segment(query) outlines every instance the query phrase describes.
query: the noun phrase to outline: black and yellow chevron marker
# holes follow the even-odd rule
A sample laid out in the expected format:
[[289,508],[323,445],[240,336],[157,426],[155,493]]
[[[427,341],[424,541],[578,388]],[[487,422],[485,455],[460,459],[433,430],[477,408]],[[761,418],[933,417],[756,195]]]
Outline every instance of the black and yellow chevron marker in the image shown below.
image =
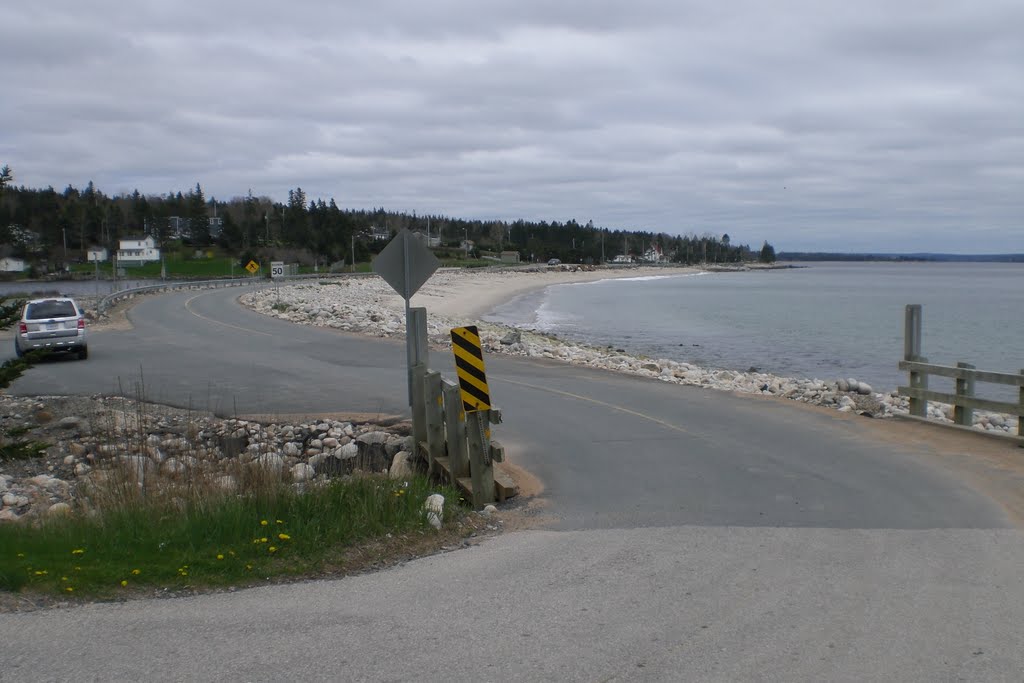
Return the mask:
[[476,325],[451,329],[452,345],[464,408],[465,412],[488,410],[492,407],[486,377],[480,338]]

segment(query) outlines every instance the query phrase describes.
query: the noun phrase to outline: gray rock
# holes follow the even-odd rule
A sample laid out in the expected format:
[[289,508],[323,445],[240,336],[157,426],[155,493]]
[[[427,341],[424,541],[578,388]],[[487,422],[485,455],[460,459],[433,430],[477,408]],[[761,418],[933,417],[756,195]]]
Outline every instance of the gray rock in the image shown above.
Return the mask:
[[406,451],[399,451],[393,458],[389,472],[389,477],[393,479],[404,479],[412,475],[413,471],[409,461],[410,454]]
[[437,529],[440,529],[442,525],[443,511],[445,500],[441,494],[433,494],[427,498],[424,507],[426,511],[428,522]]
[[857,388],[857,393],[861,395],[868,395],[872,393],[872,387],[866,383],[862,382],[859,382]]
[[298,463],[291,470],[293,481],[298,482],[305,482],[313,479],[316,473],[315,468],[305,463]]
[[837,391],[842,392],[846,392],[850,389],[848,381],[844,379],[839,379],[836,383],[836,387]]
[[521,343],[522,337],[521,331],[517,329],[514,329],[510,331],[500,339],[500,344],[505,345],[511,345]]
[[89,433],[89,422],[83,418],[75,416],[68,416],[60,419],[56,424],[57,428],[68,430],[74,430],[80,433]]
[[366,445],[374,445],[376,444],[385,445],[392,435],[386,432],[380,431],[372,431],[359,435],[355,442]]
[[51,517],[68,516],[71,514],[71,508],[67,503],[59,502],[48,508],[47,513]]
[[282,457],[275,453],[267,453],[260,456],[254,460],[254,464],[269,471],[277,473],[281,472],[284,466],[284,461]]
[[350,443],[342,446],[337,450],[341,453],[335,457],[345,460],[354,459],[359,455],[360,447],[355,443]]

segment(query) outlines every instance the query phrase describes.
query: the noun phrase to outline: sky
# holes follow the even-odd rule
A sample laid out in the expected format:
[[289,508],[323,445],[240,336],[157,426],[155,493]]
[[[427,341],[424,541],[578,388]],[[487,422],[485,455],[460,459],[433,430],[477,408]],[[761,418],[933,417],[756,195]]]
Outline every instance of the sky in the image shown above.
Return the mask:
[[729,234],[732,243],[759,247],[766,239],[779,251],[837,251],[989,253],[1024,252],[1024,3],[1019,0],[851,0],[768,1],[440,0],[189,2],[47,0],[5,4],[1,10],[0,165],[11,165],[17,186],[62,188],[93,183],[106,194],[187,192],[199,182],[208,197],[226,200],[249,193],[283,202],[294,187],[347,209],[375,208],[484,220],[590,221],[601,227],[683,234]]

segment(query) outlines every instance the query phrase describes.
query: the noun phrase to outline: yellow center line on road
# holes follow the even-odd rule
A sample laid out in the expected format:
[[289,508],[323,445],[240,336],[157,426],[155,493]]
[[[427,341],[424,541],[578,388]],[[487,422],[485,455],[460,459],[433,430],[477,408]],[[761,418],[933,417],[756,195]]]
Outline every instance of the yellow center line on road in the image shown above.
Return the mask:
[[191,314],[196,317],[211,323],[238,330],[250,333],[268,336],[275,336],[270,333],[237,326],[210,318],[199,313],[192,309],[191,305],[194,300],[205,294],[201,293],[189,298],[185,303],[185,309]]
[[658,424],[668,429],[689,435],[694,436],[691,432],[684,428],[661,419],[627,408],[588,397],[560,390],[505,378],[490,380],[494,382],[503,382],[550,393],[587,402]]

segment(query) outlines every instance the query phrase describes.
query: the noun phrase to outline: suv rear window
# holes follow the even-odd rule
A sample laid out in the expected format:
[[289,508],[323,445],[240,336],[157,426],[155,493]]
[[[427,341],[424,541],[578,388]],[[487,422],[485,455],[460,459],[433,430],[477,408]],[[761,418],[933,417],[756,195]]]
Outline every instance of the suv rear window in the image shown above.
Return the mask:
[[26,314],[26,320],[35,320],[56,318],[77,317],[78,313],[73,303],[69,301],[45,301],[27,305]]

